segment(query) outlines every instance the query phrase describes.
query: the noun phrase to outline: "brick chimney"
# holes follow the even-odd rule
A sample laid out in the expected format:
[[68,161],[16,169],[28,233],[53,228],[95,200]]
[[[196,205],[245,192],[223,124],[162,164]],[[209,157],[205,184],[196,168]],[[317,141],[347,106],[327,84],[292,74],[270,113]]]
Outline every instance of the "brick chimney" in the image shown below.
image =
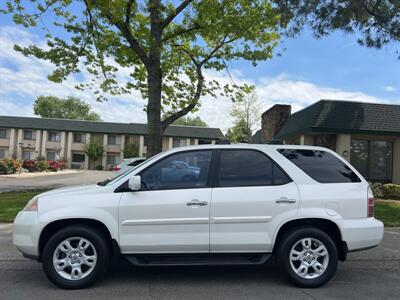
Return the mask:
[[266,143],[274,138],[274,137],[279,131],[288,118],[290,117],[291,113],[291,105],[276,104],[262,114],[261,121],[261,143]]

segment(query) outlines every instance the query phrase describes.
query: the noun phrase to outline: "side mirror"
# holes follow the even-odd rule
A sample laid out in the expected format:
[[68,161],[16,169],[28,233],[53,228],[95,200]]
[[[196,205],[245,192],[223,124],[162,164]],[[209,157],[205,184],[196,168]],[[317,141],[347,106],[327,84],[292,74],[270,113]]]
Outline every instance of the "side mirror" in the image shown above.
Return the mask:
[[136,175],[129,178],[128,185],[129,189],[133,191],[137,191],[141,189],[141,176],[137,175]]

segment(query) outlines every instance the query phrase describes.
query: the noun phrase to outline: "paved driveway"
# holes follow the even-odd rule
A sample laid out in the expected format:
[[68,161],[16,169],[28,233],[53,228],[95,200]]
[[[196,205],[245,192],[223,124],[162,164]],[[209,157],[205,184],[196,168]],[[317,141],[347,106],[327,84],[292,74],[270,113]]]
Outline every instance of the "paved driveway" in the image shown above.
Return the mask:
[[69,174],[59,174],[47,176],[43,176],[27,178],[20,178],[0,177],[0,192],[10,191],[17,190],[34,189],[49,188],[56,188],[66,186],[86,184],[91,184],[99,182],[103,180],[111,177],[112,172],[108,171],[81,171],[81,172]]
[[344,263],[340,263],[336,275],[326,286],[316,289],[302,289],[293,287],[280,278],[277,274],[277,269],[272,260],[264,266],[200,267],[169,267],[137,268],[131,266],[127,263],[123,263],[108,275],[105,279],[89,289],[70,291],[58,289],[46,280],[39,263],[25,259],[17,252],[11,244],[11,225],[0,225],[0,299],[86,299],[90,298],[103,299],[259,299],[399,299],[400,291],[400,229],[386,229],[383,243],[377,248],[371,250],[349,254],[348,260]]

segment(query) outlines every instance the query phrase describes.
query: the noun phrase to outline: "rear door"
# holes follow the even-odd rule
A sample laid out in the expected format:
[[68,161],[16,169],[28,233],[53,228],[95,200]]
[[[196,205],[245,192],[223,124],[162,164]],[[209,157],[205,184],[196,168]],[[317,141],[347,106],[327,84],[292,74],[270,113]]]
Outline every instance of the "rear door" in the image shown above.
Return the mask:
[[263,152],[251,149],[224,149],[218,151],[218,158],[215,173],[215,181],[212,193],[212,202],[210,214],[210,252],[268,252],[272,250],[272,241],[274,232],[280,220],[287,219],[296,214],[298,206],[299,198],[297,186],[277,164]]

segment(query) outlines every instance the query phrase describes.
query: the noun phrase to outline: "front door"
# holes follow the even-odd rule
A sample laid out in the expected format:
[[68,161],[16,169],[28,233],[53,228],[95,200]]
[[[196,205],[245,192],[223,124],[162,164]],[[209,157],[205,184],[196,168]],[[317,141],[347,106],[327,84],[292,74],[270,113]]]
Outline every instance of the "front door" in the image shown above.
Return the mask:
[[287,219],[296,214],[298,206],[299,195],[297,187],[281,168],[264,153],[256,150],[241,149],[220,150],[219,159],[219,167],[216,173],[216,185],[212,193],[212,203],[210,215],[210,252],[271,252],[273,235],[281,219]]
[[119,208],[120,244],[122,253],[200,253],[209,252],[209,219],[211,195],[211,190],[208,179],[212,154],[212,150],[198,150],[174,153],[153,164],[141,172],[142,186],[141,190],[132,192],[126,192],[122,195]]

